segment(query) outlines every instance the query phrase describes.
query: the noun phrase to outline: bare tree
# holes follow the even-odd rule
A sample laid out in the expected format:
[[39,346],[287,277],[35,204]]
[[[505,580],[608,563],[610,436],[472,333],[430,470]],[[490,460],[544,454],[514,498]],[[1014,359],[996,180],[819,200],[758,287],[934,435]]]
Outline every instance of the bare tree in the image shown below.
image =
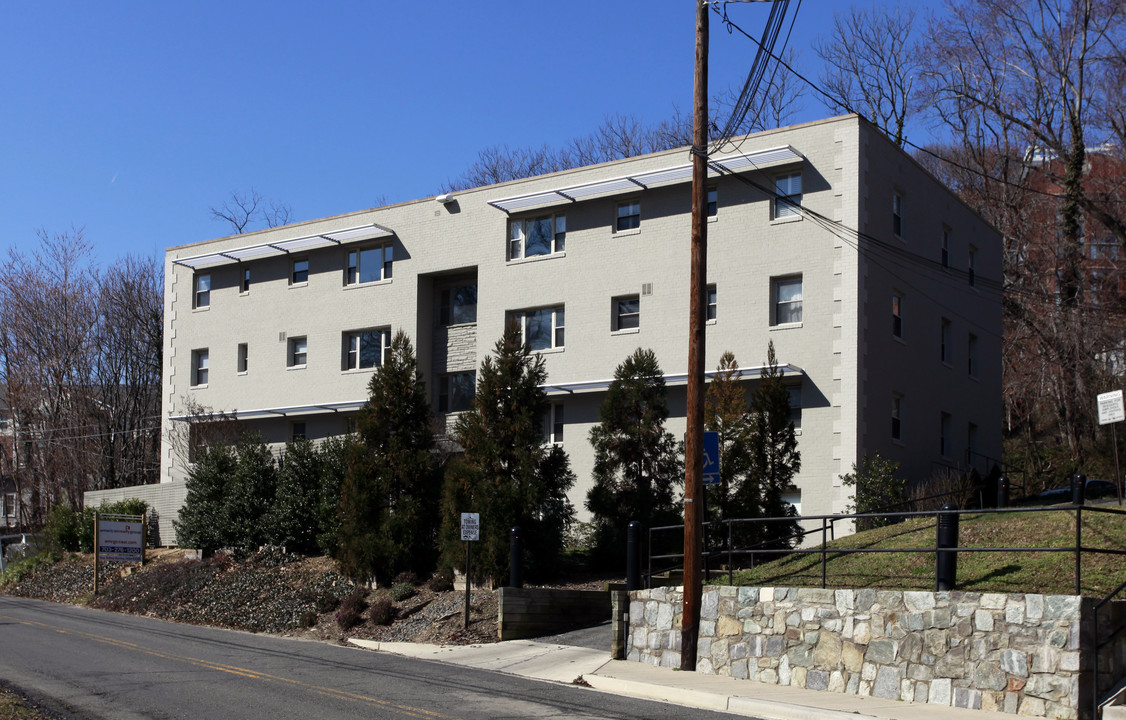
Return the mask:
[[918,110],[918,93],[915,82],[922,69],[922,55],[913,33],[916,15],[915,10],[896,4],[889,7],[874,6],[868,9],[853,8],[834,14],[834,25],[830,36],[817,42],[814,49],[824,63],[819,82],[833,98],[830,105],[835,111],[856,112],[866,117],[887,133],[897,145],[904,146],[906,121]]
[[249,193],[232,192],[229,198],[220,206],[208,209],[213,219],[229,223],[235,235],[253,230],[255,225],[271,228],[287,224],[292,220],[292,207],[275,200],[267,200],[257,190],[252,188]]
[[237,420],[235,412],[218,411],[203,405],[188,396],[181,399],[181,414],[186,418],[182,421],[173,423],[168,431],[167,437],[180,465],[186,468],[195,461],[198,452],[214,447],[236,445],[246,430],[242,423]]

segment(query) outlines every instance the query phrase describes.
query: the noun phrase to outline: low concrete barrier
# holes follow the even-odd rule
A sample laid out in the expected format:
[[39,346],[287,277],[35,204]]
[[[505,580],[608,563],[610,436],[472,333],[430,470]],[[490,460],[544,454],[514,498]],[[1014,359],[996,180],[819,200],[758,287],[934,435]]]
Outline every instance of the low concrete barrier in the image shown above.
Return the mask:
[[498,634],[499,640],[525,639],[600,624],[611,619],[611,594],[607,591],[594,591],[506,587],[499,590]]

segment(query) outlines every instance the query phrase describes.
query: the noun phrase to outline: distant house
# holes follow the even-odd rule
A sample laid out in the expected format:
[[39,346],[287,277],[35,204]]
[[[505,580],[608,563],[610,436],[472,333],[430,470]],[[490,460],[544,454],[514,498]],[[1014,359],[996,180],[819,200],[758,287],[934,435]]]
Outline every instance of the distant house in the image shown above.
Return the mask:
[[[169,249],[166,254],[165,345],[161,486],[171,496],[181,492],[189,467],[172,442],[198,407],[224,411],[279,445],[297,436],[323,438],[348,432],[394,332],[403,329],[412,337],[440,428],[469,406],[477,370],[508,322],[519,322],[527,341],[546,361],[551,412],[543,421],[544,441],[563,445],[579,478],[570,498],[582,516],[594,458],[588,438],[616,366],[639,346],[655,350],[670,390],[673,433],[683,433],[688,349],[690,153],[679,149]],[[846,116],[745,136],[710,157],[706,343],[710,368],[725,350],[734,351],[750,390],[763,370],[768,342],[774,342],[799,434],[803,465],[788,499],[806,516],[842,512],[852,498],[840,478],[866,455],[879,453],[900,463],[904,477],[917,481],[945,471],[986,473],[1001,457],[1001,241],[997,232],[864,119]]]

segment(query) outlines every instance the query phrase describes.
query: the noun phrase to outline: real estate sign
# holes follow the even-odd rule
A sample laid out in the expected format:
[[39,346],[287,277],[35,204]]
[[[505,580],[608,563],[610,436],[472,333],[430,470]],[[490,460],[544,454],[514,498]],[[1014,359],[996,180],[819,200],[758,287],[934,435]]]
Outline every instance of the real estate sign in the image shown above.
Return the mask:
[[142,562],[143,523],[139,517],[136,521],[98,520],[98,553],[102,561]]

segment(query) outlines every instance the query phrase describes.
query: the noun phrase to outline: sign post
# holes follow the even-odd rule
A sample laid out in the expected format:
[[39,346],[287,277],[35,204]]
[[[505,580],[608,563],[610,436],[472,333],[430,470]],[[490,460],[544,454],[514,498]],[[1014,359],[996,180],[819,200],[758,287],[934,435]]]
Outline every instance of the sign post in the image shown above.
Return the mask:
[[466,542],[465,591],[464,622],[463,627],[468,629],[470,620],[471,557],[471,542],[479,540],[480,526],[479,513],[461,513],[461,539]]
[[1114,483],[1116,490],[1119,505],[1123,505],[1123,498],[1122,487],[1123,479],[1120,473],[1116,429],[1116,423],[1126,420],[1126,407],[1124,403],[1122,389],[1097,395],[1097,402],[1099,421],[1100,425],[1110,424],[1112,429],[1112,441],[1114,450],[1115,476]]

